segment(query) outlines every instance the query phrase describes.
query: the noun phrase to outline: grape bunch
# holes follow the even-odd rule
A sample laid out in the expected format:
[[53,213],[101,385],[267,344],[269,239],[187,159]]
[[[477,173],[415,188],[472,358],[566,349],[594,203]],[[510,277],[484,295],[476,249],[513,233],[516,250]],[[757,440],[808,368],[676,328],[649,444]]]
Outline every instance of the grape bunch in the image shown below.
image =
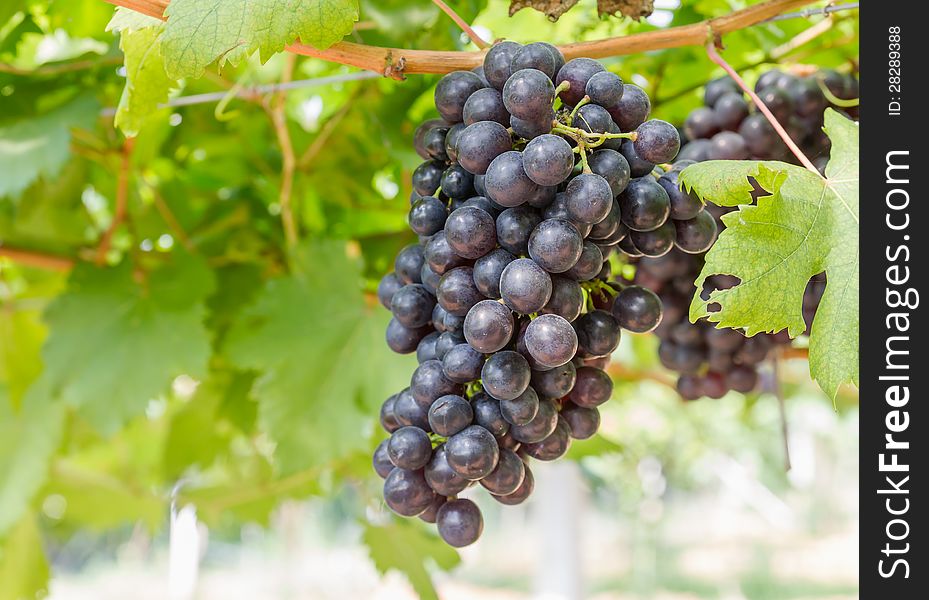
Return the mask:
[[[678,157],[682,160],[779,160],[796,163],[796,159],[761,112],[754,110],[734,80],[727,76],[709,82],[705,88],[704,106],[692,111],[686,119],[683,128],[687,142]],[[824,112],[827,106],[846,113],[850,118],[857,118],[857,107],[843,109],[832,105],[823,88],[834,98],[841,100],[858,98],[858,81],[854,76],[839,73],[833,70],[823,70],[804,76],[799,76],[776,69],[763,72],[755,84],[755,92],[800,148],[823,171],[831,144],[822,129]]]
[[[566,61],[555,47],[545,43],[519,44],[505,40],[492,47],[476,70],[451,72],[437,83],[434,103],[441,117],[424,122],[414,133],[414,148],[425,160],[413,173],[408,223],[419,241],[402,249],[378,288],[379,301],[393,313],[385,337],[393,352],[415,353],[419,363],[407,387],[384,401],[379,420],[390,436],[377,447],[373,459],[375,470],[384,480],[384,501],[394,512],[434,523],[445,542],[458,548],[475,542],[483,530],[483,520],[476,503],[458,495],[478,483],[503,505],[520,504],[532,493],[534,482],[528,459],[551,461],[565,455],[573,439],[589,439],[600,426],[599,406],[611,398],[613,383],[604,369],[624,329],[644,334],[660,324],[662,310],[657,295],[640,286],[610,283],[610,256],[628,235],[625,204],[651,192],[632,192],[656,164],[673,160],[680,146],[678,130],[665,121],[647,120],[651,106],[645,93],[589,58]],[[645,207],[632,222],[643,231],[665,222],[668,210],[653,215]]]

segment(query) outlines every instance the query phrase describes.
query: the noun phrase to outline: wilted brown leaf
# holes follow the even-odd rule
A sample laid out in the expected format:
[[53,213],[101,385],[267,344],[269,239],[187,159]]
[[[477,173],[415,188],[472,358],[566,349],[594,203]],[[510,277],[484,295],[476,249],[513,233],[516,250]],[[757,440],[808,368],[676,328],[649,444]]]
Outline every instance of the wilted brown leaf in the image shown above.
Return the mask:
[[605,15],[616,15],[618,14],[632,18],[636,20],[651,15],[654,9],[654,0],[598,0],[598,13],[601,17]]
[[510,16],[514,15],[518,11],[528,7],[532,8],[546,15],[548,19],[554,22],[562,15],[575,5],[580,0],[511,0],[509,11]]

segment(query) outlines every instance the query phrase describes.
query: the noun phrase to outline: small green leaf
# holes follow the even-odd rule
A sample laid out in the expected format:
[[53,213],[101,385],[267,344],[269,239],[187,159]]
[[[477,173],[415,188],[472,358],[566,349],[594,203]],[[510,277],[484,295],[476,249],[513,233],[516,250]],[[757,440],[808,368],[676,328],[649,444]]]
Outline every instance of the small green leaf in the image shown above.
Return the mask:
[[438,595],[434,587],[426,566],[430,558],[441,570],[449,570],[461,561],[457,552],[446,544],[437,536],[428,534],[422,525],[404,520],[396,520],[384,526],[366,525],[363,536],[363,540],[378,571],[382,574],[394,569],[403,573],[422,600],[438,600]]
[[29,120],[21,120],[0,128],[0,196],[16,197],[39,177],[55,177],[70,156],[71,128],[91,128],[97,115],[98,105],[91,96],[80,96],[50,112]]
[[[690,166],[680,174],[683,187],[695,190],[701,198],[726,206],[740,205],[739,210],[722,216],[726,227],[706,257],[706,263],[695,285],[701,291],[704,280],[715,274],[735,275],[741,283],[729,289],[712,291],[706,301],[696,292],[691,305],[690,320],[705,318],[722,326],[745,329],[750,336],[762,331],[775,332],[786,328],[793,338],[806,330],[802,312],[803,294],[810,277],[825,271],[828,284],[812,327],[810,349],[811,375],[832,399],[842,383],[858,384],[858,172],[858,126],[831,110],[826,111],[826,129],[834,144],[826,178],[803,168],[778,162],[710,161]],[[771,195],[759,197],[756,205],[752,206],[750,176]],[[707,310],[712,302],[722,307],[717,313]]]
[[113,16],[106,27],[106,31],[117,32],[121,34],[129,33],[148,28],[161,26],[164,21],[123,7],[117,7]]
[[0,546],[0,600],[22,600],[44,597],[47,591],[50,569],[46,558],[41,535],[35,514],[30,512],[25,514],[13,528]]
[[156,110],[159,104],[166,101],[172,88],[177,87],[177,81],[167,76],[160,41],[164,26],[160,21],[156,26],[132,30],[121,31],[120,47],[125,54],[126,83],[116,111],[114,122],[128,137],[136,136],[149,115]]

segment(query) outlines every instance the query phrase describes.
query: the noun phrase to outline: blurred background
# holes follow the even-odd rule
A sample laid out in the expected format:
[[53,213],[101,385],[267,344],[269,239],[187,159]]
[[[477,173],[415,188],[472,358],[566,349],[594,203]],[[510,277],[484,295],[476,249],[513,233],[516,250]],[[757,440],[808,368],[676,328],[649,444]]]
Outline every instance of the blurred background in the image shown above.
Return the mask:
[[[158,599],[476,598],[841,599],[857,597],[858,395],[843,389],[834,405],[810,380],[805,359],[784,358],[763,373],[764,392],[683,403],[657,359],[657,339],[627,334],[613,359],[614,398],[604,406],[601,434],[572,446],[568,459],[536,468],[537,490],[526,504],[510,508],[472,491],[486,518],[483,538],[460,552],[449,549],[425,523],[394,518],[383,504],[369,455],[383,436],[376,427],[380,402],[406,385],[416,359],[391,355],[382,340],[388,314],[373,299],[377,282],[413,235],[406,227],[411,172],[419,162],[411,142],[416,124],[433,116],[432,93],[437,77],[412,75],[400,83],[318,60],[281,55],[209,67],[201,78],[175,81],[171,104],[137,125],[137,136],[128,139],[112,122],[127,77],[118,35],[105,31],[114,7],[99,0],[6,1],[0,8],[0,599]],[[597,17],[596,1],[582,0],[555,24],[530,8],[510,16],[504,0],[468,0],[448,3],[486,38],[569,43],[697,22],[752,4],[734,0],[656,0],[654,14],[641,21]],[[764,23],[726,36],[724,57],[750,81],[775,64],[858,70],[857,10]],[[677,124],[702,101],[702,84],[722,74],[697,46],[603,60],[608,68],[649,91],[655,116]],[[353,42],[410,48],[475,49],[448,18],[427,0],[362,1]],[[291,245],[281,229],[282,213],[293,216],[298,240]],[[285,80],[302,82],[284,95],[259,87]],[[179,98],[208,93],[210,100],[188,105]]]

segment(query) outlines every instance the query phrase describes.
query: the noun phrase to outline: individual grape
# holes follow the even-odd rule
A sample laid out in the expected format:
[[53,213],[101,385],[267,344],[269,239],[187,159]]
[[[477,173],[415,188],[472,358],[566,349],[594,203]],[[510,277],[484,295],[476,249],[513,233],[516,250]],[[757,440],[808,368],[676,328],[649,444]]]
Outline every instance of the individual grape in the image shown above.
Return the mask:
[[431,196],[437,191],[441,183],[442,174],[445,168],[442,162],[433,160],[429,160],[421,164],[413,171],[412,178],[412,185],[415,192],[422,196]]
[[585,89],[586,94],[590,99],[594,103],[605,107],[614,106],[620,102],[624,92],[622,79],[616,74],[606,71],[602,71],[593,74],[588,80]]
[[717,227],[715,219],[707,211],[702,211],[693,218],[688,220],[673,221],[675,232],[675,245],[685,252],[693,254],[704,252],[708,250],[716,239]]
[[379,421],[383,429],[389,433],[391,433],[401,426],[396,417],[395,410],[395,405],[398,395],[394,394],[387,398],[382,405],[379,414]]
[[534,479],[528,465],[524,465],[525,473],[523,481],[516,491],[511,494],[505,495],[492,495],[493,498],[499,502],[506,505],[518,505],[525,501],[532,493],[534,489]]
[[454,496],[467,489],[471,482],[457,474],[448,464],[445,444],[441,444],[434,449],[432,457],[424,470],[424,477],[428,485],[440,496]]
[[720,351],[713,349],[709,349],[707,352],[707,357],[706,361],[709,369],[716,372],[725,373],[731,369],[734,365],[732,353]]
[[702,390],[699,376],[688,374],[683,374],[678,379],[676,386],[676,388],[680,396],[685,400],[698,400],[702,395]]
[[514,323],[511,311],[501,304],[492,300],[483,300],[470,309],[465,319],[464,326],[464,335],[468,343],[477,351],[487,354],[496,352],[506,346],[513,334],[514,328]]
[[748,116],[750,108],[740,92],[728,92],[720,97],[712,109],[715,114],[717,122],[721,130],[737,131],[742,120]]
[[453,499],[448,501],[439,508],[436,518],[437,529],[443,540],[450,545],[457,548],[467,546],[477,541],[483,530],[483,520],[480,510],[473,501],[466,499]]
[[572,361],[559,367],[544,371],[533,371],[531,377],[531,386],[541,394],[546,397],[557,398],[561,398],[569,394],[575,385],[576,379],[576,368]]
[[[675,224],[676,222],[669,219],[664,224],[653,230],[645,232],[635,231],[631,231],[630,236],[632,243],[644,256],[653,257],[659,257],[669,253],[674,246],[676,231]],[[707,215],[710,219],[712,222],[712,217]]]
[[534,208],[538,210],[543,210],[553,202],[557,194],[558,186],[538,186],[526,196],[526,204],[530,207]]
[[441,278],[441,276],[430,268],[429,265],[424,263],[421,269],[421,278],[422,284],[429,293],[434,297]]
[[[485,296],[489,298],[500,298],[500,292],[499,285],[502,272],[507,265],[516,258],[508,251],[501,248],[492,251],[483,256],[476,261],[473,268],[473,276],[476,287]],[[507,210],[519,210],[517,208]],[[497,223],[499,228],[499,218]]]
[[442,77],[436,87],[434,96],[436,108],[444,120],[449,123],[455,123],[463,121],[463,108],[470,95],[483,87],[481,79],[475,74],[469,71],[454,71]]
[[498,463],[496,468],[480,481],[481,485],[491,493],[495,495],[508,495],[517,491],[524,480],[526,471],[524,463],[514,451],[507,449],[501,449]]
[[[583,239],[575,227],[568,221],[561,219],[548,219],[541,222],[532,232],[529,239],[528,248],[529,255],[535,263],[550,273],[560,273],[566,271],[576,264],[583,250]],[[547,302],[547,297],[539,309]],[[550,284],[548,288],[550,294]]]
[[465,127],[465,123],[455,123],[449,130],[445,138],[445,151],[449,161],[457,162],[458,158],[457,145],[459,136]]
[[502,93],[505,106],[509,113],[518,118],[528,120],[537,120],[548,114],[554,100],[554,87],[551,79],[544,73],[536,69],[528,68],[515,71],[505,83]]
[[521,119],[511,115],[509,121],[512,131],[519,137],[529,140],[542,135],[550,133],[552,129],[552,124],[555,118],[555,113],[553,109],[550,109],[546,112],[533,119]]
[[538,401],[538,409],[534,417],[529,421],[522,425],[513,424],[511,428],[510,433],[514,438],[524,444],[530,444],[540,442],[552,434],[557,426],[558,420],[558,413],[552,401],[547,399]]
[[625,236],[618,244],[618,248],[628,257],[637,258],[642,257],[645,255],[637,249],[632,242],[629,236]]
[[571,125],[589,133],[609,133],[614,125],[611,115],[605,108],[595,104],[586,104],[579,109],[573,119]]
[[422,284],[409,284],[397,291],[392,297],[391,308],[394,318],[404,326],[410,329],[416,329],[427,325],[431,320],[432,312],[435,305],[435,300]]
[[521,153],[516,151],[507,151],[494,158],[490,164],[485,175],[484,184],[488,197],[502,206],[507,208],[517,206],[525,202],[526,197],[534,193],[538,185],[529,178],[523,167]]
[[426,481],[421,470],[408,470],[400,468],[395,468],[389,473],[384,482],[383,493],[385,501],[389,508],[399,515],[411,517],[419,515],[429,507],[435,499],[435,494]]
[[467,126],[480,121],[493,121],[499,123],[505,127],[509,124],[509,114],[504,106],[501,93],[495,89],[488,87],[476,91],[466,101],[463,108],[463,121]]
[[424,327],[412,329],[404,326],[395,319],[391,319],[386,330],[386,341],[390,349],[396,353],[401,354],[409,354],[416,350],[419,343],[430,331],[429,327]]
[[499,455],[499,449],[495,438],[488,430],[478,425],[470,425],[461,431],[449,437],[445,444],[446,459],[450,468],[461,477],[470,480],[479,480],[491,472],[497,466]]
[[769,86],[758,91],[758,95],[763,104],[768,108],[778,121],[787,121],[793,115],[794,109],[793,102],[790,96],[786,91],[774,86]]
[[677,157],[678,161],[685,160],[691,160],[698,162],[709,160],[709,154],[712,144],[710,140],[706,139],[698,139],[690,142],[682,148]]
[[430,156],[425,145],[425,139],[428,133],[433,129],[437,127],[447,127],[447,123],[440,119],[431,119],[424,122],[418,126],[414,133],[413,142],[414,149],[421,158],[429,160]]
[[653,119],[644,122],[635,129],[637,136],[633,143],[636,154],[642,159],[652,163],[666,163],[672,161],[676,156],[680,148],[680,138],[677,129],[668,122],[657,119]]
[[378,445],[373,455],[372,462],[375,472],[384,480],[394,468],[394,466],[389,457],[387,451],[387,446],[388,440],[383,440]]
[[684,125],[684,129],[685,133],[690,140],[696,140],[702,138],[709,138],[716,134],[720,129],[716,114],[712,108],[706,107],[699,107],[690,113],[685,120]]
[[402,426],[412,426],[417,427],[426,431],[430,430],[427,413],[429,407],[420,405],[413,397],[408,388],[398,394],[394,406],[394,412],[397,422]]
[[606,402],[612,396],[613,385],[612,381],[605,371],[591,366],[583,366],[577,369],[576,382],[568,397],[576,405],[587,408],[594,408]]
[[781,143],[781,141],[777,133],[767,120],[765,116],[759,113],[756,113],[746,118],[741,124],[738,130],[739,135],[743,138],[749,152],[755,156],[771,156]]
[[444,373],[442,364],[440,360],[431,360],[421,364],[415,369],[411,378],[410,393],[414,400],[427,411],[435,400],[445,395],[461,393],[461,386],[447,378]]
[[713,108],[718,100],[728,93],[740,93],[741,91],[737,83],[730,76],[726,76],[713,80],[707,83],[704,92],[704,104],[709,107]]
[[445,225],[445,234],[448,244],[455,253],[465,258],[475,259],[485,255],[496,247],[496,230],[494,218],[484,210],[472,206],[457,208],[449,215]]
[[438,398],[433,402],[428,411],[428,418],[430,426],[435,433],[442,436],[452,436],[471,424],[474,415],[471,404],[461,396],[455,395],[445,395]]
[[[494,159],[512,149],[512,142],[505,125],[492,121],[478,121],[467,126],[458,136],[456,151],[457,159],[462,168],[475,175],[484,175]],[[472,179],[472,186],[478,187]]]
[[414,203],[409,213],[408,221],[411,228],[414,232],[420,235],[431,236],[443,228],[448,213],[445,204],[436,198],[431,196],[426,196]]
[[457,383],[465,383],[479,379],[484,360],[484,355],[468,344],[463,343],[456,345],[446,352],[442,359],[444,372],[447,378]]
[[576,334],[578,355],[588,357],[599,357],[611,355],[619,345],[621,330],[618,321],[608,312],[604,310],[594,310],[583,315],[573,323]]
[[499,401],[483,393],[479,393],[472,398],[472,403],[474,414],[474,422],[488,430],[498,439],[507,433],[510,426],[508,422],[503,418]]
[[556,58],[547,45],[537,42],[528,44],[517,50],[512,59],[511,68],[514,73],[524,69],[534,69],[542,72],[550,79],[554,78],[556,74]]
[[474,305],[485,298],[474,284],[472,268],[463,266],[452,269],[444,274],[437,289],[437,301],[449,313],[459,316],[465,316]]
[[447,498],[436,494],[436,497],[432,504],[422,513],[418,515],[419,519],[427,523],[434,524],[436,522],[439,509],[447,502]]
[[556,135],[547,134],[536,137],[528,142],[522,154],[522,163],[527,176],[536,183],[542,186],[554,186],[563,182],[571,173],[574,167],[574,153],[567,141]]
[[425,261],[423,247],[418,244],[413,244],[405,247],[399,252],[395,260],[394,266],[396,275],[404,284],[421,283],[421,269]]
[[389,310],[393,296],[404,284],[400,279],[395,272],[391,272],[383,276],[378,285],[377,292],[378,299],[382,306]]
[[[584,241],[580,258],[569,270],[565,272],[565,276],[576,281],[588,281],[596,277],[602,268],[604,259],[601,250],[592,241]],[[553,285],[553,294],[554,292],[554,283]]]
[[517,352],[511,351],[501,351],[492,355],[486,360],[482,369],[481,380],[485,391],[491,396],[499,400],[511,400],[516,398],[524,392],[529,384],[531,373],[529,365],[525,358]]
[[446,137],[449,130],[449,127],[434,127],[427,132],[423,139],[423,144],[429,158],[444,162],[448,160],[445,144]]
[[698,215],[704,208],[703,203],[694,191],[687,192],[681,189],[679,181],[680,169],[675,168],[663,174],[658,180],[659,185],[661,185],[668,194],[670,205],[670,209],[669,218],[676,220],[683,220],[692,219]]
[[604,177],[593,173],[582,173],[571,179],[565,190],[565,200],[567,212],[571,220],[591,224],[599,223],[609,214],[613,201],[613,195],[610,185]]
[[604,67],[597,61],[587,58],[577,58],[566,62],[558,71],[555,80],[556,86],[566,81],[570,84],[569,88],[560,92],[559,96],[564,104],[572,106],[576,104],[584,97],[587,83],[594,74],[605,71]]
[[528,253],[528,243],[531,233],[542,220],[538,212],[527,206],[518,206],[502,211],[496,219],[496,235],[499,245],[513,255],[524,255]]
[[656,229],[665,223],[670,213],[670,200],[666,191],[652,177],[643,177],[631,180],[625,191],[618,198],[623,223],[632,230],[641,231],[650,231]]
[[444,170],[441,182],[442,193],[453,199],[467,199],[474,195],[473,180],[473,175],[469,172],[459,165],[453,165]]
[[623,96],[615,106],[606,106],[614,121],[623,132],[635,131],[649,116],[651,108],[650,101],[646,92],[641,88],[635,85],[626,83],[624,87]]
[[711,144],[708,151],[708,159],[713,160],[744,160],[750,157],[745,140],[737,133],[729,131],[722,131],[714,136],[710,141]]
[[576,319],[580,314],[584,305],[584,298],[582,289],[578,282],[567,277],[555,275],[551,277],[552,285],[552,291],[549,300],[542,308],[540,312],[547,314],[553,314],[558,315],[570,322]]
[[567,402],[559,413],[568,426],[570,435],[572,438],[581,440],[590,438],[598,431],[601,419],[598,408],[586,408],[578,406],[571,402]]
[[495,218],[500,212],[492,201],[483,196],[475,196],[462,203],[460,207],[467,207],[472,206],[480,209],[486,212],[490,215]]
[[496,89],[502,91],[507,80],[511,75],[513,58],[522,46],[518,43],[511,41],[504,41],[494,44],[485,55],[483,63],[484,74],[488,82]]
[[556,425],[552,433],[543,440],[539,442],[526,444],[524,450],[527,455],[538,460],[545,461],[552,461],[562,457],[569,449],[572,441],[570,433],[570,428],[567,422],[559,416],[556,419]]
[[797,81],[787,90],[793,102],[795,112],[800,116],[804,117],[822,114],[828,104],[823,93],[815,77],[811,76],[797,79]]
[[675,344],[669,340],[662,340],[659,346],[658,356],[662,365],[671,370],[681,373],[688,374],[692,374],[697,372],[706,359],[706,353],[704,349],[700,347]]
[[630,167],[630,174],[632,178],[639,178],[651,174],[656,165],[640,157],[637,153],[634,144],[631,140],[623,140],[619,151],[626,160]]
[[538,411],[539,405],[539,398],[533,387],[527,387],[523,393],[512,399],[504,400],[499,401],[500,408],[502,417],[509,423],[515,426],[527,424],[534,418]]
[[469,261],[455,253],[449,244],[444,230],[433,235],[422,250],[424,262],[435,272],[441,275],[454,268],[466,265]]
[[714,328],[707,329],[705,336],[707,345],[717,350],[728,352],[734,352],[740,347],[746,338],[741,332],[733,329],[725,328]]
[[702,394],[713,399],[718,399],[723,397],[728,391],[725,377],[721,374],[710,372],[701,380],[701,388]]
[[525,338],[526,348],[537,363],[549,368],[558,367],[565,364],[571,360],[578,348],[578,339],[574,329],[568,321],[558,315],[546,314],[533,319],[526,329]]
[[627,186],[631,176],[631,168],[624,156],[615,150],[607,149],[600,149],[592,153],[588,158],[588,164],[592,172],[602,177],[607,181],[613,196],[620,194]]
[[552,291],[551,275],[531,259],[520,258],[513,261],[505,267],[501,275],[500,286],[501,296],[507,306],[514,311],[523,314],[529,314],[539,312],[549,301]]
[[432,453],[432,447],[428,434],[421,429],[411,426],[404,426],[394,431],[388,441],[387,450],[390,461],[398,468],[414,471],[423,468],[430,460]]
[[572,220],[569,215],[567,207],[567,201],[566,194],[562,192],[556,194],[552,202],[547,206],[542,209],[542,215],[544,219],[562,219],[568,221],[575,227],[582,238],[586,237],[590,232],[593,226],[590,224]]
[[450,351],[456,346],[465,342],[463,335],[459,332],[447,331],[441,334],[437,339],[436,346],[436,360],[443,360],[449,351]]
[[436,343],[440,335],[438,331],[433,331],[424,337],[419,343],[416,350],[417,360],[420,364],[428,360],[436,359]]
[[622,328],[637,333],[644,333],[654,330],[662,320],[662,303],[658,296],[652,291],[640,286],[628,286],[619,292],[613,303],[612,313]]

